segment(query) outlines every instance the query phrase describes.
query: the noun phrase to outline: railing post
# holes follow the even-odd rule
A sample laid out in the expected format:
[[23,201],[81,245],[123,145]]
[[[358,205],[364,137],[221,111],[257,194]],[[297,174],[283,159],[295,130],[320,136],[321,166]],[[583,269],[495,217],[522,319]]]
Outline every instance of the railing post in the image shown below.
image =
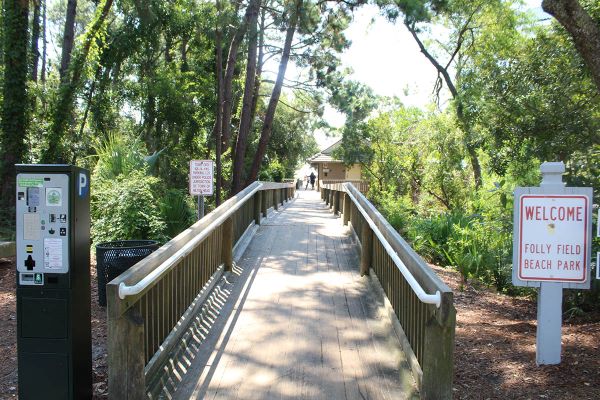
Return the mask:
[[372,260],[373,234],[371,229],[366,220],[362,222],[361,236],[361,257],[360,274],[361,276],[368,275],[371,266]]
[[119,399],[136,400],[146,399],[144,368],[145,364],[144,353],[144,322],[139,312],[132,307],[122,315],[116,317],[113,312],[118,312],[118,287],[114,286],[112,291],[109,295],[108,330],[108,389],[111,398]]
[[340,192],[336,190],[336,191],[333,192],[333,212],[334,216],[336,216],[339,210],[339,194]]
[[424,349],[422,365],[421,366],[423,374],[421,389],[421,393],[422,399],[428,400],[433,399],[451,400],[453,396],[452,386],[453,380],[453,356],[456,314],[453,306],[447,316],[446,321],[440,322],[433,313],[430,314],[424,328]]
[[350,196],[346,193],[344,193],[343,218],[343,225],[348,225],[348,223],[350,219],[351,201]]
[[223,225],[222,238],[222,253],[221,258],[224,265],[224,271],[231,271],[233,264],[233,252],[234,230],[233,218],[231,217],[224,221]]
[[279,207],[279,191],[278,189],[274,189],[273,192],[273,196],[274,210],[277,211]]
[[261,197],[261,210],[263,218],[266,218],[267,216],[267,197],[268,191],[264,191]]
[[262,199],[263,195],[262,191],[259,191],[255,193],[254,200],[254,221],[256,225],[260,225],[261,215],[261,211]]

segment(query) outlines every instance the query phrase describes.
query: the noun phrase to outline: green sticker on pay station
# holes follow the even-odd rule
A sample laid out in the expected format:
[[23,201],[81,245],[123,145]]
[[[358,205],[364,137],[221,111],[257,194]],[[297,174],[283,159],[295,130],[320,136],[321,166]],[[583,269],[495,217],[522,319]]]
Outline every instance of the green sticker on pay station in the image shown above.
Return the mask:
[[37,285],[42,285],[43,283],[43,274],[41,273],[35,273],[34,276],[34,283]]
[[43,178],[19,178],[17,182],[17,186],[22,187],[43,187]]
[[62,206],[62,188],[47,188],[46,191],[46,206]]

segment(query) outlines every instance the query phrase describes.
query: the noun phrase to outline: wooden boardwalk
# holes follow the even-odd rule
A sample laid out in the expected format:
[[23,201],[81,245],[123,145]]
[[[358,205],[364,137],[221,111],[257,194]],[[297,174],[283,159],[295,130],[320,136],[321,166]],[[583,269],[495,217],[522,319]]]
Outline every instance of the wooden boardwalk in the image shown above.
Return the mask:
[[208,312],[205,317],[209,320],[199,332],[202,342],[183,357],[179,387],[171,396],[177,399],[393,399],[417,398],[415,384],[401,349],[399,340],[383,307],[382,299],[372,289],[368,278],[359,276],[359,256],[349,229],[327,209],[316,191],[298,191],[299,196],[262,223],[226,284],[221,286],[223,300],[214,312]]

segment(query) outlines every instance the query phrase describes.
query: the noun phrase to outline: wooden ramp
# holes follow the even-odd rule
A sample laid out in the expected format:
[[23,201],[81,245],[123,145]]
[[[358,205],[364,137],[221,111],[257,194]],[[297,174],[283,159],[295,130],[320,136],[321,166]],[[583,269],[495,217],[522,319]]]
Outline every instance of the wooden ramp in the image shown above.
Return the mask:
[[180,399],[391,399],[418,398],[416,387],[396,334],[379,298],[370,287],[369,279],[359,276],[359,254],[349,227],[343,227],[339,217],[334,217],[322,201],[317,191],[299,191],[297,197],[269,218],[264,220],[225,285],[220,286],[223,300],[215,311],[204,314],[209,321],[195,336],[199,344],[190,348],[179,363],[182,371],[177,388],[169,397]]

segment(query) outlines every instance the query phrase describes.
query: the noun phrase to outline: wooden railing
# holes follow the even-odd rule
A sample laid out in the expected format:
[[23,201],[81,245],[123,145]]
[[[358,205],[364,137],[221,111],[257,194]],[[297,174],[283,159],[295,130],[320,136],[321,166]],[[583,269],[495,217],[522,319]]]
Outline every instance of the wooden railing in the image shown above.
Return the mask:
[[169,353],[185,332],[199,303],[199,299],[220,276],[223,270],[230,270],[233,264],[233,247],[252,224],[259,224],[270,208],[278,209],[279,205],[293,197],[295,189],[292,184],[255,182],[160,248],[112,281],[107,285],[109,393],[112,399],[146,399],[146,386],[160,370],[168,358]]
[[402,343],[423,399],[452,399],[453,357],[456,311],[453,304],[453,293],[367,199],[350,183],[339,183],[322,186],[321,191],[322,199],[337,213],[341,214],[344,225],[350,223],[360,243],[361,249],[361,274],[365,275],[372,271],[376,278],[371,276],[375,283],[374,287],[381,287],[388,301],[388,305],[393,311],[392,319],[397,321]]
[[360,192],[364,194],[368,192],[369,187],[367,182],[362,180],[357,180],[335,179],[326,179],[324,180],[320,180],[320,184],[319,186],[320,188],[326,185],[331,185],[343,183],[352,183],[354,187],[358,189]]

